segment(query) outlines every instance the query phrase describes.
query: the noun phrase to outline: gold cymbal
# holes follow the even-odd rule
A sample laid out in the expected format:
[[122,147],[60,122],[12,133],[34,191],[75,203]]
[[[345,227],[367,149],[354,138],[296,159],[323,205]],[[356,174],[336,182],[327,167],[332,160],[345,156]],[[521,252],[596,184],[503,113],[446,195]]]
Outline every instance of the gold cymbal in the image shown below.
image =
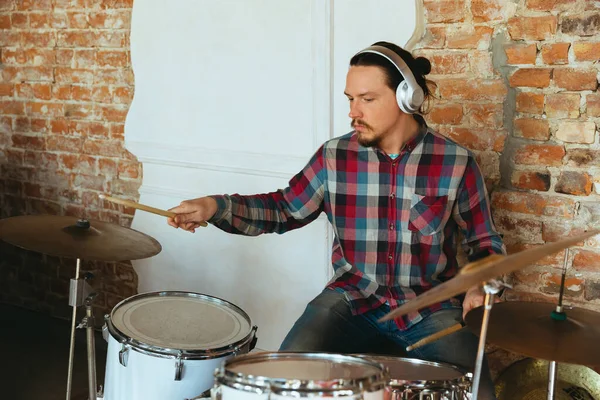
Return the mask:
[[87,221],[89,225],[75,217],[41,215],[39,216],[21,216],[8,218],[0,220],[0,239],[18,247],[54,256],[77,258],[98,261],[120,261],[140,259],[150,257],[159,253],[162,247],[154,238],[135,230],[114,224],[93,220]]
[[380,321],[390,320],[451,298],[465,292],[472,287],[527,266],[544,257],[574,245],[590,237],[600,233],[600,230],[593,230],[580,235],[516,253],[509,256],[493,255],[489,256],[484,259],[465,265],[455,277],[427,291],[390,312],[380,319]]
[[[507,350],[535,358],[562,363],[577,364],[591,366],[600,365],[600,347],[598,343],[600,336],[600,314],[589,310],[579,308],[565,309],[566,319],[562,320],[553,318],[552,313],[556,308],[556,304],[513,301],[494,304],[490,313],[486,341]],[[475,334],[479,334],[483,317],[484,306],[471,310],[466,316],[465,320],[467,325]]]

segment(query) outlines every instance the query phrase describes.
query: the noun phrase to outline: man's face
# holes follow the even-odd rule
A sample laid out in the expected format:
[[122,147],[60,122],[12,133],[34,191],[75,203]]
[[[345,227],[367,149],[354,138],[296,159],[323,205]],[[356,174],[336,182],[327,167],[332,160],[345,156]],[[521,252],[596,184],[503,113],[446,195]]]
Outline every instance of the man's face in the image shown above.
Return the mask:
[[361,145],[366,147],[377,146],[384,137],[389,133],[391,129],[398,121],[401,111],[397,104],[395,93],[386,83],[386,77],[384,72],[380,67],[372,66],[352,66],[349,70],[346,81],[345,94],[348,98],[350,106],[349,116],[352,120],[351,125],[358,134],[358,140]]

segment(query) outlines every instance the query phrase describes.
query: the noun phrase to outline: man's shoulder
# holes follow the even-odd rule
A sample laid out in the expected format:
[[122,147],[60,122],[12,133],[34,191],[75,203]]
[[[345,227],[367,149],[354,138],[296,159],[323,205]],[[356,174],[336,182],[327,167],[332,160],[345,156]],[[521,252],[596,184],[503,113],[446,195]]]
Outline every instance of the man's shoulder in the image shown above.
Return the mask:
[[323,144],[323,147],[326,152],[341,150],[348,151],[356,151],[360,148],[354,134],[354,130],[350,132],[345,134],[328,140]]
[[463,157],[467,159],[473,157],[473,153],[468,149],[449,138],[430,128],[428,128],[427,133],[423,142],[422,152],[425,154],[434,155],[446,155],[452,157]]

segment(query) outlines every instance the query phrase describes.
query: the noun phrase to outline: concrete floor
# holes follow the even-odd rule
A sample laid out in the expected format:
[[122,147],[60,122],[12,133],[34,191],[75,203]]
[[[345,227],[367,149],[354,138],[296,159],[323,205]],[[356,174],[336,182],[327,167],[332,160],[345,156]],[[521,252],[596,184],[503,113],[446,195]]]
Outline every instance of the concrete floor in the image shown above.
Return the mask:
[[[23,400],[65,400],[66,394],[70,333],[70,322],[39,313],[0,303],[0,342],[2,346],[2,367],[0,367],[0,399]],[[76,337],[71,400],[84,400],[88,398],[86,338],[85,329],[76,329]],[[107,345],[99,331],[95,333],[96,351],[97,385],[103,384]],[[95,316],[96,319],[103,316]]]

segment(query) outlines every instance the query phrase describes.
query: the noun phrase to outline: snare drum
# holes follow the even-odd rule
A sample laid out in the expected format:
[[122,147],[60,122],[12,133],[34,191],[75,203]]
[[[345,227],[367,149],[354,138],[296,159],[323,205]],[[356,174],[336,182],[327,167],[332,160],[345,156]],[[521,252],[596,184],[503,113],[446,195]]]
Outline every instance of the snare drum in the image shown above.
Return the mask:
[[215,384],[212,395],[213,400],[260,400],[290,398],[309,398],[316,400],[334,397],[346,400],[383,400],[383,391],[385,384],[385,367],[369,360],[348,356],[323,353],[302,353],[281,352],[277,353],[259,353],[243,355],[227,360],[215,373]]
[[139,294],[119,302],[106,319],[105,331],[108,344],[104,392],[104,400],[158,400],[191,398],[211,388],[214,382],[214,371],[226,359],[235,355],[249,352],[255,343],[256,326],[252,326],[249,316],[238,307],[224,300],[201,294],[186,292],[165,291]]
[[388,370],[388,381],[385,396],[386,400],[463,400],[470,399],[471,379],[472,374],[466,373],[453,365],[407,358],[381,356],[361,355],[361,357],[383,364]]

